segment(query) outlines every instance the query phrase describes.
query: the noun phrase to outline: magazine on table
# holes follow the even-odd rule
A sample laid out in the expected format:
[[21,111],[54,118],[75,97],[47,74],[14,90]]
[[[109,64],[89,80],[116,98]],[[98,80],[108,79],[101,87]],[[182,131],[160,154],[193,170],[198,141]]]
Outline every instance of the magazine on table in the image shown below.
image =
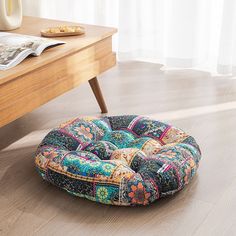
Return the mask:
[[65,42],[39,37],[18,34],[12,33],[0,32],[0,70],[6,70],[11,68],[17,65],[22,62],[25,58],[29,56],[29,55],[38,56],[47,48],[53,46],[54,46],[66,43]]

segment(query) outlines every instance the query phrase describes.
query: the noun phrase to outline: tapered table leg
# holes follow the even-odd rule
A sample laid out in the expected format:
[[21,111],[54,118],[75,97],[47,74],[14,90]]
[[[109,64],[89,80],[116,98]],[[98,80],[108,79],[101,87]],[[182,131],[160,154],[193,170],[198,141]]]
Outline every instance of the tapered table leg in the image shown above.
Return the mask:
[[106,113],[108,112],[106,104],[103,97],[102,92],[100,88],[99,83],[97,79],[97,77],[92,78],[94,79],[89,80],[89,83],[92,90],[100,107],[102,113]]

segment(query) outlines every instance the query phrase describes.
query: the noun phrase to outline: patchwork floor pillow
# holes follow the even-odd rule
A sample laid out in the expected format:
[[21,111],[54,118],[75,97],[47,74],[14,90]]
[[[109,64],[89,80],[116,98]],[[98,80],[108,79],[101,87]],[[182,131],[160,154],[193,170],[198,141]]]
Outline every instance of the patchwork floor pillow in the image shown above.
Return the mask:
[[76,196],[83,197],[95,201],[107,204],[120,205],[146,205],[162,197],[173,194],[183,188],[192,178],[196,172],[201,155],[199,147],[194,138],[177,128],[159,121],[140,116],[131,115],[129,116],[115,116],[99,118],[89,117],[78,118],[67,122],[52,130],[43,140],[39,146],[36,153],[35,158],[36,167],[42,178]]

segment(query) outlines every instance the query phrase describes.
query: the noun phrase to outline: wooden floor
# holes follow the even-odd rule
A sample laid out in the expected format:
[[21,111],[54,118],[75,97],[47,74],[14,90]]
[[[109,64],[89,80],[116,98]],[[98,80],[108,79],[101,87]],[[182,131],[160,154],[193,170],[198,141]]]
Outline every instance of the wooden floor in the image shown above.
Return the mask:
[[193,135],[200,144],[203,156],[198,173],[190,185],[173,197],[161,200],[147,207],[135,207],[137,208],[107,206],[74,197],[61,190],[42,181],[34,169],[33,154],[37,145],[49,129],[68,119],[80,115],[99,115],[99,109],[88,84],[84,84],[80,87],[60,97],[5,127],[0,129],[0,235],[90,235],[120,235],[124,236],[139,235],[199,235],[203,236],[214,235],[236,235],[236,79],[212,78],[206,73],[187,70],[162,72],[159,65],[137,62],[121,63],[115,68],[102,76],[100,82],[104,92],[110,114],[144,114],[167,121],[183,129]]

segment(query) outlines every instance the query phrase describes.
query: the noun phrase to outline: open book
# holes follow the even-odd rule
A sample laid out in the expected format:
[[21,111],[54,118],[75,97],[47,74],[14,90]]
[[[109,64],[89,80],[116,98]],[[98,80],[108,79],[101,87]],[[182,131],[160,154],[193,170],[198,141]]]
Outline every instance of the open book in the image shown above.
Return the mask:
[[65,42],[54,40],[44,38],[25,35],[17,34],[12,33],[0,32],[0,70],[6,70],[11,68],[15,66],[21,62],[27,57],[30,55],[37,56],[39,56],[47,47],[52,46],[63,44],[65,43]]

